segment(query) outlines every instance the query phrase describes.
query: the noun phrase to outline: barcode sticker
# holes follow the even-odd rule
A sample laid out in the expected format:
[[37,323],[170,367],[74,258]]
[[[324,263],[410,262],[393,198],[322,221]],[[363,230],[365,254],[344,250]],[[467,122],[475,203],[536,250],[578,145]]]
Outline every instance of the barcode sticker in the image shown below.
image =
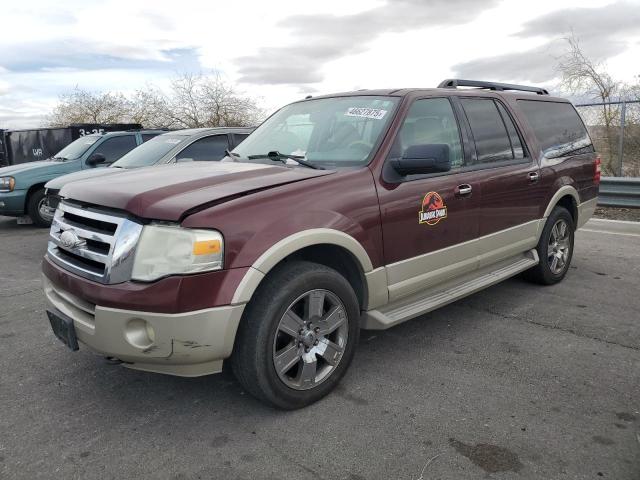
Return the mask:
[[387,114],[387,110],[371,108],[359,107],[349,107],[345,113],[345,116],[359,117],[364,118],[368,118],[380,120]]

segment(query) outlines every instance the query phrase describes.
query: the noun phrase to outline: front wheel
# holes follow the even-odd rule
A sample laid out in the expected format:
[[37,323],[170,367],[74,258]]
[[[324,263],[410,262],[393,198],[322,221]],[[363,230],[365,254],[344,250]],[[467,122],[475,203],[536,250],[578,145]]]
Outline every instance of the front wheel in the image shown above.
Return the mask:
[[571,215],[565,207],[557,206],[553,210],[548,218],[536,249],[540,260],[537,266],[525,272],[526,278],[537,283],[545,285],[552,285],[562,280],[568,271],[572,257],[574,244],[574,223]]
[[53,216],[49,211],[47,200],[44,189],[39,189],[32,193],[28,199],[27,208],[27,212],[34,224],[40,227],[48,227],[52,224]]
[[353,289],[344,277],[331,268],[310,262],[297,261],[284,264],[266,278],[247,307],[238,331],[231,360],[233,371],[240,382],[252,395],[277,407],[285,409],[301,408],[322,398],[334,388],[346,371],[352,359],[359,336],[359,304]]

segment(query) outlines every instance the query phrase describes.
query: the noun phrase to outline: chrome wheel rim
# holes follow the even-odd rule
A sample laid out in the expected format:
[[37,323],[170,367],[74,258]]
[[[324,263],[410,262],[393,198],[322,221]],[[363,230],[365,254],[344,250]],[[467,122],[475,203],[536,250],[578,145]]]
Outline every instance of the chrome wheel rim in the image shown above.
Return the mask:
[[334,293],[323,289],[314,289],[303,294],[291,303],[278,323],[273,344],[273,363],[279,378],[287,386],[296,390],[308,390],[322,383],[334,373],[343,356],[348,338],[348,317],[343,303]]
[[560,219],[554,225],[551,230],[548,247],[548,254],[547,259],[549,267],[552,273],[557,275],[563,272],[567,265],[571,247],[570,238],[570,228],[566,220]]
[[51,222],[53,219],[53,214],[50,213],[50,210],[48,206],[46,200],[46,196],[39,201],[37,206],[40,216],[45,220]]

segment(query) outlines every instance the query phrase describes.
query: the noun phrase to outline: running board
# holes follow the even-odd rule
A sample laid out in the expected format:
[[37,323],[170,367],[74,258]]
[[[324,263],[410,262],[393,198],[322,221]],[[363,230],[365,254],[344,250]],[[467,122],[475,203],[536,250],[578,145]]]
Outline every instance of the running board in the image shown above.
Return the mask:
[[538,264],[539,260],[536,250],[533,249],[524,253],[481,269],[427,291],[418,293],[386,305],[378,309],[363,312],[362,322],[362,328],[380,330],[386,329],[408,320],[429,312],[502,281],[526,270]]

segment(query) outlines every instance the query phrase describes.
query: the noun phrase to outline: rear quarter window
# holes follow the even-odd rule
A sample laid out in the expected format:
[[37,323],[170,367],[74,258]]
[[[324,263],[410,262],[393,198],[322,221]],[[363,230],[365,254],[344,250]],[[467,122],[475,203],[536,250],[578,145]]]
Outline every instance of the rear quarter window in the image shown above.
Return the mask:
[[161,133],[144,133],[140,136],[142,136],[142,141],[143,143],[159,135]]
[[518,100],[519,105],[535,134],[543,153],[546,158],[553,158],[584,153],[589,153],[594,151],[592,143],[584,124],[573,106],[569,103],[549,102],[529,100]]

